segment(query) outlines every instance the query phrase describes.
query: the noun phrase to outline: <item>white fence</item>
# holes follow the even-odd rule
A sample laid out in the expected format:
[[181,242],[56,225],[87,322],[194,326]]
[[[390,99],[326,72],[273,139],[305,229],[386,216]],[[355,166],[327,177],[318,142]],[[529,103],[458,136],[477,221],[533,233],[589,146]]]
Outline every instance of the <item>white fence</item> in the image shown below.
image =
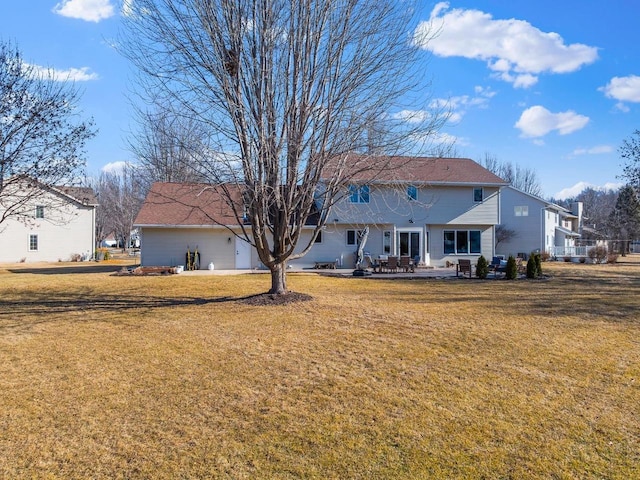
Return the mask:
[[590,249],[595,246],[561,246],[559,247],[553,247],[549,253],[553,256],[558,257],[586,257]]

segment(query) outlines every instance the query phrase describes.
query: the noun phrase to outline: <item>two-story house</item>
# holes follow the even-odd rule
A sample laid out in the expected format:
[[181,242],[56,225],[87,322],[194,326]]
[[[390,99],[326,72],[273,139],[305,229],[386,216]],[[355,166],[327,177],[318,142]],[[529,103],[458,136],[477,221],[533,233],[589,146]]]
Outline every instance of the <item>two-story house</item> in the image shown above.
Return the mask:
[[[95,233],[97,200],[92,189],[80,187],[47,187],[34,180],[25,179],[5,188],[3,200],[0,204],[0,216],[7,215],[0,225],[0,262],[53,262],[92,258],[95,246]],[[6,210],[11,207],[10,216]],[[16,191],[11,193],[11,187]]]
[[532,252],[545,252],[553,257],[576,256],[586,256],[586,248],[580,248],[576,246],[576,242],[579,238],[582,225],[582,202],[573,203],[570,210],[536,196],[524,192],[507,185],[501,192],[502,202],[501,225],[515,233],[509,239],[499,242],[496,246],[496,253],[505,256],[509,255],[526,257]]
[[[343,268],[354,268],[359,232],[369,226],[369,234],[365,249],[373,258],[379,255],[409,255],[414,258],[418,256],[425,265],[441,266],[465,257],[474,261],[481,255],[490,258],[494,254],[495,226],[499,224],[500,190],[506,182],[470,159],[388,157],[388,167],[383,171],[362,171],[350,177],[351,184],[345,187],[344,197],[333,206],[325,227],[319,234],[311,251],[301,259],[291,262],[291,266],[299,268],[312,267],[316,262],[333,261]],[[203,185],[159,184],[153,186],[135,222],[141,231],[141,261],[143,265],[183,265],[187,247],[191,252],[197,247],[201,257],[200,268],[206,268],[211,264],[218,269],[261,268],[255,249],[232,234],[241,228],[229,206],[210,189]],[[309,225],[308,237],[302,243],[310,238],[313,226]]]

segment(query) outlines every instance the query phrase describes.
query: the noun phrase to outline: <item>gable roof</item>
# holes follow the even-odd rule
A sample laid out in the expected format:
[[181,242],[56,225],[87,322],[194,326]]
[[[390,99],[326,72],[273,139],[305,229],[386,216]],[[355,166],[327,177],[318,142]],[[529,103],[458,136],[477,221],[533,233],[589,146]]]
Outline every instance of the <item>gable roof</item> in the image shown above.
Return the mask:
[[90,187],[80,187],[60,185],[56,185],[52,186],[42,182],[28,175],[22,174],[18,175],[14,175],[5,180],[4,184],[5,188],[10,187],[16,189],[26,197],[33,197],[33,195],[27,192],[37,190],[52,193],[59,197],[63,198],[67,201],[72,201],[87,207],[96,207],[98,203],[94,190]]
[[[469,158],[446,158],[394,156],[358,155],[353,154],[346,157],[347,169],[352,169],[354,173],[350,177],[354,182],[390,183],[397,182],[419,184],[448,185],[465,185],[506,186],[507,182]],[[328,177],[331,169],[327,169]]]
[[571,211],[564,207],[544,199],[540,197],[526,192],[507,184],[506,189],[510,190],[518,194],[532,199],[542,204],[544,208],[556,211],[568,217],[578,218],[577,216],[573,215]]
[[67,196],[84,205],[97,206],[98,204],[97,198],[92,188],[88,187],[80,187],[60,186],[56,186],[55,189],[61,192]]
[[238,187],[228,185],[224,186],[216,185],[189,183],[171,183],[157,182],[152,185],[134,222],[134,226],[188,226],[239,225],[233,210],[220,190],[224,188],[230,189],[231,196],[238,198],[237,208],[242,208],[241,196]]

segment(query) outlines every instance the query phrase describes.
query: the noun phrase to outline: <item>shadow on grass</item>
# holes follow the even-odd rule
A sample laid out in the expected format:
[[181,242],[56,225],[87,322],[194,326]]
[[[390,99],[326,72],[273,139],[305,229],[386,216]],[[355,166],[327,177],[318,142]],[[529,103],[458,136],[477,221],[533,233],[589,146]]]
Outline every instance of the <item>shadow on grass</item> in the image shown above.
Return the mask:
[[413,289],[409,294],[406,290],[393,292],[390,288],[385,294],[392,297],[401,297],[404,304],[418,303],[440,305],[455,309],[459,306],[466,311],[475,310],[481,315],[519,315],[536,316],[548,318],[579,317],[586,321],[604,321],[610,323],[623,323],[633,325],[640,325],[640,276],[634,272],[609,270],[607,271],[563,272],[543,280],[522,279],[511,281],[500,279],[461,281],[444,280],[440,285],[449,287],[444,292],[434,295],[433,280],[398,280],[413,285],[423,283],[423,287]]
[[168,297],[113,295],[106,294],[94,295],[89,295],[77,293],[44,293],[31,292],[23,295],[17,295],[10,299],[0,299],[0,333],[28,329],[36,325],[58,320],[66,315],[87,313],[86,320],[101,322],[100,314],[109,312],[138,311],[148,309],[157,309],[179,307],[189,307],[230,302],[246,301],[254,296],[234,297],[227,296],[210,298],[194,297]]
[[87,262],[89,263],[80,263],[77,265],[62,266],[42,267],[27,267],[23,268],[19,267],[11,268],[7,269],[8,272],[16,274],[35,274],[48,275],[102,273],[114,273],[118,272],[123,268],[129,268],[136,267],[138,263],[124,264],[104,264]]

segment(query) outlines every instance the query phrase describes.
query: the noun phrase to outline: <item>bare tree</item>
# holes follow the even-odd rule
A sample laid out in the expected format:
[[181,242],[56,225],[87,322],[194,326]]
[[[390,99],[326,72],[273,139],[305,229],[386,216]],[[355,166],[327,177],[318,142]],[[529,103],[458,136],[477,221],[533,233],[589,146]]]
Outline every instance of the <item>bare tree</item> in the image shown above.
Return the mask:
[[[417,89],[417,45],[412,40],[412,4],[391,0],[135,0],[133,13],[128,17],[123,51],[141,70],[141,91],[148,97],[166,99],[206,127],[210,152],[219,152],[203,158],[198,168],[229,201],[243,230],[242,236],[254,246],[262,263],[271,270],[271,293],[286,293],[286,261],[307,254],[334,204],[348,192],[349,179],[362,172],[383,172],[386,162],[384,155],[360,155],[356,164],[347,164],[347,152],[366,153],[374,146],[374,153],[398,153],[400,148],[413,148],[415,153],[422,153],[445,118],[436,112],[417,114],[416,104],[429,102]],[[299,245],[302,229],[312,213],[317,214],[317,228],[307,245]],[[236,204],[237,191],[242,193],[243,205]],[[244,226],[243,218],[247,218],[250,228]]]
[[625,139],[619,150],[621,157],[626,160],[621,177],[626,178],[629,182],[631,184],[637,188],[640,188],[640,130],[635,130],[633,134],[629,139]]
[[518,236],[518,232],[516,230],[510,229],[503,225],[497,225],[495,229],[495,246],[497,247],[499,243],[503,242],[507,242],[513,239]]
[[[135,167],[127,166],[120,171],[102,172],[94,187],[98,197],[99,203],[97,215],[97,226],[101,228],[102,240],[113,231],[117,240],[122,242],[123,248],[128,248],[135,218],[143,202],[144,192]],[[100,236],[97,231],[96,237]]]
[[[114,231],[114,226],[111,221],[109,210],[108,196],[110,189],[109,181],[111,177],[103,172],[98,178],[87,179],[87,185],[91,188],[98,198],[98,206],[96,207],[95,230],[95,238],[96,244],[93,249],[99,248],[104,240]],[[102,201],[107,203],[101,204]]]
[[[77,107],[78,93],[70,83],[56,81],[50,72],[44,72],[24,62],[18,49],[9,44],[0,43],[0,224],[9,218],[27,222],[33,217],[32,205],[35,200],[55,199],[55,196],[43,196],[43,192],[52,187],[77,183],[85,163],[83,150],[86,141],[95,134],[91,121],[79,121]],[[48,204],[51,210],[59,209],[59,205]]]
[[486,168],[503,179],[515,188],[531,195],[538,196],[542,196],[542,189],[536,174],[535,170],[521,167],[510,162],[501,162],[495,156],[486,153],[483,164]]
[[135,169],[146,192],[153,182],[198,182],[205,181],[206,177],[198,170],[198,166],[203,163],[202,158],[208,154],[206,144],[207,133],[203,125],[195,120],[192,116],[183,114],[167,105],[157,103],[151,110],[139,111],[137,115],[138,131],[133,134],[129,141],[129,146],[137,161],[139,168]]

